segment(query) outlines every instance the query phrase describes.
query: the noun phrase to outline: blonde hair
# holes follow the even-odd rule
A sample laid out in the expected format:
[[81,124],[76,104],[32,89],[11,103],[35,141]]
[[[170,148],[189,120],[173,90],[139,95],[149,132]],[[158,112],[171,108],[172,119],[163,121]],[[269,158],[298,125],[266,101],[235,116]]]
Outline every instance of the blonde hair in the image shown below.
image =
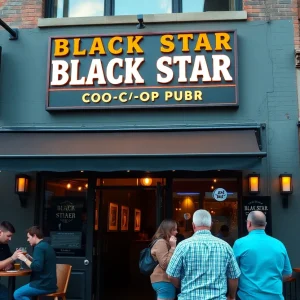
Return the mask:
[[162,238],[166,240],[168,242],[171,236],[171,231],[175,229],[177,226],[177,224],[175,220],[170,219],[166,219],[162,221],[157,230],[152,238],[152,241]]

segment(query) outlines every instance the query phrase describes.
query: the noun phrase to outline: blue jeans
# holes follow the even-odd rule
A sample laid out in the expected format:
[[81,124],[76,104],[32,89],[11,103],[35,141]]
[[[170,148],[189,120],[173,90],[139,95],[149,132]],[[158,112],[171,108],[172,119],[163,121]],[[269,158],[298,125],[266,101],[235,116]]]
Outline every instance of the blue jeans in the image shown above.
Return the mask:
[[14,299],[17,300],[30,300],[30,297],[34,296],[43,295],[54,292],[55,291],[49,291],[38,289],[32,287],[28,284],[27,284],[17,289],[14,293]]
[[0,284],[0,300],[8,300],[8,291],[6,287],[4,285]]
[[175,299],[176,295],[175,294],[175,288],[172,283],[168,282],[155,282],[157,283],[152,283],[152,286],[155,291],[157,295],[157,298],[164,299]]

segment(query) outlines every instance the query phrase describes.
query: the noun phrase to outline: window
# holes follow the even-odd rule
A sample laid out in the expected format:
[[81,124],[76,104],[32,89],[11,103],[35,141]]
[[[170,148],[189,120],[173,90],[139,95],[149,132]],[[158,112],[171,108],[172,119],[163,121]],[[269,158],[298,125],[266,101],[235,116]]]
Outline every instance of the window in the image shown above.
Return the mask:
[[115,4],[114,6],[115,8],[114,15],[126,15],[149,14],[172,13],[172,0],[150,0],[152,1],[146,0],[115,0]]
[[79,17],[100,16],[104,16],[104,0],[70,0],[72,1],[64,0],[55,0],[54,3],[54,17],[60,18],[65,17]]
[[83,17],[111,15],[126,15],[149,14],[176,13],[187,12],[223,11],[238,10],[242,9],[242,0],[150,0],[83,0],[49,0],[47,2],[46,17],[62,18],[63,17]]
[[235,1],[231,0],[197,0],[199,1],[191,0],[182,0],[182,12],[193,12],[214,11],[225,11],[236,10],[235,7]]

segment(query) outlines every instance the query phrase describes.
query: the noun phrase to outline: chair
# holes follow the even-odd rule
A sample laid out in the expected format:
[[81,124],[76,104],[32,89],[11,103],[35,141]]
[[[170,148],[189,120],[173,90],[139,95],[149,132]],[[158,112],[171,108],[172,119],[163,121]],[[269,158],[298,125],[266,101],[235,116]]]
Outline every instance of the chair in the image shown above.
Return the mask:
[[[293,299],[297,300],[297,293],[296,278],[294,277],[288,277],[290,278],[286,278],[283,283],[283,290],[284,298],[286,299],[295,300]],[[293,298],[292,288],[292,284],[294,284],[294,296]]]
[[[58,287],[57,292],[41,296],[44,297],[50,297],[55,299],[53,300],[59,300],[60,297],[62,300],[66,300],[66,294],[69,281],[71,273],[72,266],[67,264],[57,264],[56,266],[57,280],[57,285]],[[40,297],[38,297],[38,300],[43,299]]]

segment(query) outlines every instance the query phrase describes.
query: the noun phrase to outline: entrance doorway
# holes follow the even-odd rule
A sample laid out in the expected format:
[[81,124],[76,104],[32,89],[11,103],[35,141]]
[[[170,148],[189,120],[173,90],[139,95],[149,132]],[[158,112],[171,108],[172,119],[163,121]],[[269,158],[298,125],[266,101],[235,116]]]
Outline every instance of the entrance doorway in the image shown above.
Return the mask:
[[127,299],[133,300],[137,299],[153,300],[154,296],[149,277],[141,275],[139,271],[138,264],[140,251],[149,245],[154,234],[161,215],[163,194],[165,180],[161,178],[102,178],[97,180],[96,190],[95,229],[94,237],[96,252],[94,259],[94,263],[96,278],[99,278],[99,288],[95,291],[96,299]]
[[[187,238],[192,235],[192,217],[195,210],[200,209],[206,209],[211,213],[213,221],[212,234],[224,239],[231,245],[239,237],[241,229],[239,218],[242,184],[240,172],[220,172],[216,171],[191,173],[187,172],[168,172],[157,174],[130,174],[126,172],[116,174],[79,172],[74,175],[68,173],[59,175],[54,173],[42,177],[41,192],[43,199],[40,211],[42,223],[47,237],[57,253],[58,262],[73,264],[73,270],[68,291],[68,300],[79,299],[126,299],[131,300],[140,299],[142,294],[144,300],[155,300],[155,294],[151,286],[149,277],[140,274],[138,264],[140,251],[149,245],[152,237],[161,221],[165,218],[171,218],[177,221],[181,239]],[[226,192],[226,197],[216,198],[213,194],[218,188]],[[224,227],[229,229],[224,231]]]

